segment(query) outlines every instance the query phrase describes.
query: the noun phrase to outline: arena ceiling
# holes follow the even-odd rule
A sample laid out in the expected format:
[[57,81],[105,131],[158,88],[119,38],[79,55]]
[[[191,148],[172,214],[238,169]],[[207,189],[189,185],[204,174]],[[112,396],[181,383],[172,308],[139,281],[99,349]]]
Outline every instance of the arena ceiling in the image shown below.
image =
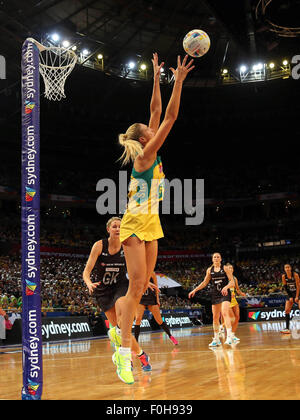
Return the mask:
[[209,34],[212,42],[210,51],[197,62],[197,68],[193,75],[200,77],[215,78],[223,65],[230,66],[239,65],[242,60],[271,59],[291,56],[297,54],[298,34],[285,35],[273,29],[269,22],[288,28],[297,26],[296,16],[300,14],[300,0],[230,0],[224,1],[218,0],[28,0],[1,0],[0,5],[0,54],[6,57],[8,81],[13,81],[20,69],[20,50],[23,42],[29,35],[43,42],[55,31],[63,38],[69,40],[80,48],[87,48],[92,55],[101,52],[104,56],[104,65],[107,72],[111,69],[120,67],[130,59],[145,60],[149,62],[153,51],[157,51],[168,66],[173,65],[177,54],[183,54],[182,39],[189,30],[200,27]]

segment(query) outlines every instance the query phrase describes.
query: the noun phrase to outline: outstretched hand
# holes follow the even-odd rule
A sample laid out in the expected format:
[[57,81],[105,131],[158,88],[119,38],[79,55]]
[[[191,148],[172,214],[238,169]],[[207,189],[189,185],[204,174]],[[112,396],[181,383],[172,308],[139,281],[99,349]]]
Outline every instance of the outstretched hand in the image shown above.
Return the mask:
[[192,67],[192,64],[194,60],[192,59],[186,64],[188,56],[186,54],[181,64],[181,58],[179,55],[177,58],[177,69],[175,70],[174,68],[170,67],[170,69],[172,72],[176,81],[181,81],[182,83],[185,79],[188,73],[196,66],[193,65]]
[[157,53],[153,53],[153,58],[151,59],[153,66],[154,79],[160,76],[160,72],[162,67],[163,67],[164,63],[163,61],[159,66],[158,61],[158,55]]

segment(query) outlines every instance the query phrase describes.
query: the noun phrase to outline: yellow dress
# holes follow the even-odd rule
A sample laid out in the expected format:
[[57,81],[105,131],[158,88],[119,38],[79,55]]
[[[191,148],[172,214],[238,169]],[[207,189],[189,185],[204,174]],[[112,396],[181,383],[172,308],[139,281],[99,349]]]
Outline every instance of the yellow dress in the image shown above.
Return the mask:
[[[234,306],[238,305],[238,303],[236,299],[235,287],[234,287],[230,289],[231,293],[231,300],[230,307],[234,307]],[[234,276],[234,280],[236,281],[236,279]]]
[[120,229],[120,241],[123,242],[131,236],[137,236],[140,240],[147,241],[152,241],[163,237],[164,236],[159,217],[159,201],[163,200],[164,186],[164,176],[161,159],[158,155],[156,160],[148,170],[141,172],[137,172],[133,167],[132,171],[128,197],[129,199],[126,211],[122,219]]

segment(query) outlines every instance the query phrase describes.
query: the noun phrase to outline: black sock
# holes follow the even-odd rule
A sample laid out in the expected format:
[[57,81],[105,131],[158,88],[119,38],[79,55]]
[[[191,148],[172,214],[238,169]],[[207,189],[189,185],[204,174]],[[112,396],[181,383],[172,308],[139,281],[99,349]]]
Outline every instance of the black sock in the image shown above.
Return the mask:
[[138,340],[140,333],[140,325],[135,325],[134,330],[134,335],[137,342],[138,342]]
[[171,334],[170,330],[169,328],[164,321],[163,323],[159,325],[168,335],[170,338]]
[[290,318],[290,314],[286,313],[285,315],[286,323],[286,329],[289,329]]

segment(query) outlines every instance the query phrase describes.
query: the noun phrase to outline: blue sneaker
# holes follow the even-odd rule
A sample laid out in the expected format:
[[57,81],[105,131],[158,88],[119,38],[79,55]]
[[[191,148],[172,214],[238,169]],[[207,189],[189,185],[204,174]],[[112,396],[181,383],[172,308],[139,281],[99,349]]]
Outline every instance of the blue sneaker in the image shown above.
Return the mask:
[[152,371],[152,368],[149,362],[150,358],[144,351],[143,354],[140,356],[137,357],[140,359],[143,371],[147,372]]
[[218,339],[213,338],[213,340],[209,345],[209,347],[216,347],[221,346],[221,341]]

